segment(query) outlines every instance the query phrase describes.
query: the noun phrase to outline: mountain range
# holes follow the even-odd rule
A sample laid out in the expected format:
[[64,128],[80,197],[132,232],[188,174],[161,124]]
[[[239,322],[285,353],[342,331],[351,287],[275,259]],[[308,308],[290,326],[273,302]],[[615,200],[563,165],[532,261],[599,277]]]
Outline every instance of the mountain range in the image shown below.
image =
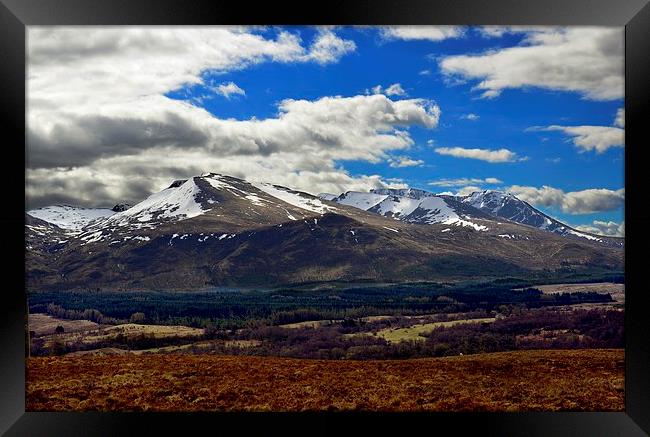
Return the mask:
[[437,195],[423,190],[410,189],[374,189],[367,193],[363,192],[348,191],[339,196],[324,194],[318,196],[339,203],[352,206],[407,222],[425,224],[442,223],[476,227],[469,220],[473,218],[481,218],[491,220],[502,219],[548,231],[562,236],[592,240],[609,246],[623,247],[623,239],[601,236],[579,231],[543,213],[524,201],[512,194],[492,190],[478,191],[466,196]]
[[451,281],[481,278],[524,277],[542,272],[620,271],[623,267],[623,238],[598,236],[578,231],[544,214],[511,194],[489,191],[479,192],[463,197],[439,195],[416,189],[376,189],[366,193],[349,191],[340,195],[313,195],[277,185],[247,181],[230,176],[208,173],[177,182],[134,205],[120,204],[112,208],[82,208],[60,205],[31,210],[26,213],[26,281],[29,290],[192,290],[226,286],[274,286],[312,282],[338,281],[355,282]]

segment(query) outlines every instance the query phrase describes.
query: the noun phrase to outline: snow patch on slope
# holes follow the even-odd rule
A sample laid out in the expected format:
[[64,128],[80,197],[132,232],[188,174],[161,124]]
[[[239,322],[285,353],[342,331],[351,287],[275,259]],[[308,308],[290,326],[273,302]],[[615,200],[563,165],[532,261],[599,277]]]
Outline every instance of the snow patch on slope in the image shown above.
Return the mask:
[[466,227],[470,227],[478,231],[485,231],[489,230],[486,226],[477,224],[462,218],[441,198],[437,197],[425,197],[420,202],[418,207],[427,212],[420,216],[420,220],[430,224],[437,223]]
[[332,201],[338,197],[339,196],[334,194],[328,193],[320,193],[316,196],[324,200],[331,201]]
[[381,215],[397,217],[402,217],[407,216],[417,209],[420,204],[420,200],[410,198],[402,197],[390,196],[383,201],[376,205],[374,210]]
[[585,238],[591,240],[602,242],[602,239],[586,234],[572,230],[571,230],[566,231],[570,234],[580,237]]
[[369,209],[386,199],[388,196],[384,194],[367,193],[351,191],[349,191],[335,198],[335,202],[365,210]]
[[31,216],[53,224],[63,229],[74,231],[79,231],[90,223],[96,220],[112,216],[115,212],[107,208],[82,208],[65,205],[55,205],[31,210],[26,212]]
[[254,187],[284,202],[296,207],[321,214],[322,214],[339,210],[337,208],[327,205],[317,198],[304,196],[297,192],[294,192],[286,188],[265,183],[250,182]]

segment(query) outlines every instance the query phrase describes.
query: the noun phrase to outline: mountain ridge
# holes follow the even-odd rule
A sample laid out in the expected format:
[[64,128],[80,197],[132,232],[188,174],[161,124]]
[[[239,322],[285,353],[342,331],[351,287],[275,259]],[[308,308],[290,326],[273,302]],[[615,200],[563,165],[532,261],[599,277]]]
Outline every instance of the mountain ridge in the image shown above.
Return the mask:
[[[429,224],[434,223],[455,222],[467,226],[472,223],[462,219],[483,218],[495,220],[505,220],[530,226],[566,237],[587,239],[615,247],[623,247],[625,238],[592,234],[575,229],[551,217],[510,193],[493,190],[476,191],[466,196],[459,196],[436,194],[423,190],[410,188],[406,189],[373,189],[368,192],[348,191],[331,200],[407,222]],[[454,211],[456,218],[448,213],[437,216],[427,211],[437,212],[446,207]],[[424,199],[435,199],[441,199],[434,205],[420,205]],[[414,215],[414,201],[418,201],[417,211]],[[381,206],[383,202],[390,203],[388,207]],[[424,202],[434,203],[430,200]]]
[[[579,241],[506,220],[495,221],[488,215],[455,199],[445,199],[411,191],[410,196],[423,196],[408,208],[408,216],[412,221],[400,220],[340,203],[321,199],[308,193],[272,184],[254,182],[207,172],[172,185],[125,210],[91,221],[80,229],[65,229],[26,214],[27,284],[31,290],[82,289],[128,290],[135,289],[200,289],[218,286],[277,286],[285,284],[338,280],[391,282],[432,280],[439,281],[512,275],[525,277],[533,272],[569,270],[583,271],[598,270],[613,271],[622,269],[622,251],[589,241]],[[401,203],[388,196],[384,207]],[[416,220],[431,221],[425,226]]]

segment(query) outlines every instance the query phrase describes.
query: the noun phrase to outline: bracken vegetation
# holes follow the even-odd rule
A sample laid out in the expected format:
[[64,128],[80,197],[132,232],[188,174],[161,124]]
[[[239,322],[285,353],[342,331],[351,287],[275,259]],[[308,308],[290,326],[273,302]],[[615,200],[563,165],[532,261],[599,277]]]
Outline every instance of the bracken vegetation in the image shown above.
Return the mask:
[[624,354],[622,350],[574,350],[524,351],[457,357],[393,361],[362,361],[301,360],[269,357],[152,354],[146,357],[129,355],[116,356],[52,357],[29,358],[27,368],[27,411],[34,411],[283,411],[326,410],[431,411],[622,411],[624,407]]

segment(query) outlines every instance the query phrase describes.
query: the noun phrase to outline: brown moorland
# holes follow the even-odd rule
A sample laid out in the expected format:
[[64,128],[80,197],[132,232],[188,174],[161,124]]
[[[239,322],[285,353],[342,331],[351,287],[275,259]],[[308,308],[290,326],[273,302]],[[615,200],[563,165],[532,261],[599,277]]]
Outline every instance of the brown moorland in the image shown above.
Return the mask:
[[560,411],[622,411],[624,407],[624,351],[616,349],[587,350],[570,350],[522,351],[440,358],[387,361],[343,361],[309,360],[269,357],[165,354],[101,356],[66,356],[29,358],[27,368],[27,411],[93,410],[156,411],[290,411],[319,410],[442,411]]

